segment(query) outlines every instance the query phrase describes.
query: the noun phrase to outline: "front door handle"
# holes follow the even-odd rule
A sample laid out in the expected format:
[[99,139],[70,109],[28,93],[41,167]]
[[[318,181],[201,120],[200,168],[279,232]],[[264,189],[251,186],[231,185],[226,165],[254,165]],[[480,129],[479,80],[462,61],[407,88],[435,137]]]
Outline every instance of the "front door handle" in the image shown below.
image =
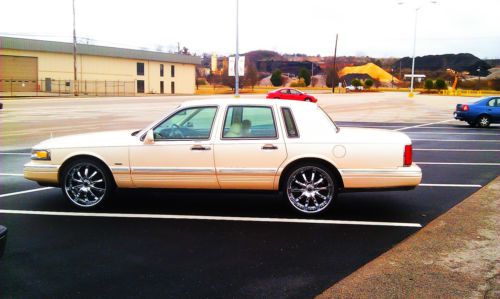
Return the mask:
[[197,145],[193,145],[191,148],[191,150],[203,151],[210,150],[211,150],[211,147],[207,146]]
[[264,144],[266,145],[262,146],[262,150],[277,150],[278,148],[278,147],[272,144]]

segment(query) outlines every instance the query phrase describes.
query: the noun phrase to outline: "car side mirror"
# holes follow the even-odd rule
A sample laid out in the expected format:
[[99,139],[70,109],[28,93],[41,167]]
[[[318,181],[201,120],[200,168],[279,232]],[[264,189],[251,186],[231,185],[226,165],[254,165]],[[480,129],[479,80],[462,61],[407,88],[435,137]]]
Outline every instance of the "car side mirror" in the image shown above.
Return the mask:
[[149,130],[148,130],[144,139],[144,144],[154,144],[154,134],[152,129],[151,129]]

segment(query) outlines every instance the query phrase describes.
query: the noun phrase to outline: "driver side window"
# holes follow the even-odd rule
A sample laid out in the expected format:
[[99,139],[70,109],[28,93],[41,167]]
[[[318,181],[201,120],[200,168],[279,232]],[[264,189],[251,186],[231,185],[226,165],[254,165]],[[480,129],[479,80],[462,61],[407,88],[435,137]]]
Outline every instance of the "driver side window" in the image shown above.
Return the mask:
[[217,109],[217,107],[194,107],[181,110],[172,115],[153,130],[155,140],[200,140],[209,139]]

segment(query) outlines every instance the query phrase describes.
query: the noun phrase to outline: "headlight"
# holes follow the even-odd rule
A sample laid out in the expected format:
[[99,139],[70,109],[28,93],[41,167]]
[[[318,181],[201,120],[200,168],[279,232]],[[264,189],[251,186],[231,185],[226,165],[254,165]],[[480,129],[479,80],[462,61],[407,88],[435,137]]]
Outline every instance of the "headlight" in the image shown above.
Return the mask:
[[49,150],[45,150],[33,149],[31,155],[31,159],[34,160],[43,160],[50,161],[51,159],[50,152]]

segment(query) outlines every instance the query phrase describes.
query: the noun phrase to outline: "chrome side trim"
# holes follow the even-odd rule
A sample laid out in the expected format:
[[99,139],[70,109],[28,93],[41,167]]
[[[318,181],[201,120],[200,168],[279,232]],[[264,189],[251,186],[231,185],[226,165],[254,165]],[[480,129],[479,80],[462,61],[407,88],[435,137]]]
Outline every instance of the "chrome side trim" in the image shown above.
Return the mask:
[[276,168],[217,168],[217,172],[220,174],[262,174],[267,175],[272,174],[276,174],[277,170]]
[[411,176],[409,177],[417,176],[421,176],[421,171],[417,171],[413,169],[406,170],[401,168],[399,169],[343,169],[339,170],[343,175],[350,176],[364,176],[368,175],[373,176]]
[[59,167],[59,165],[42,165],[30,164],[28,165],[24,165],[24,170],[35,171],[50,171],[57,170]]
[[130,172],[130,168],[129,167],[125,167],[121,166],[123,167],[110,167],[111,172],[115,173],[116,174],[124,174],[124,173],[128,174]]
[[150,173],[193,173],[214,174],[215,172],[216,171],[212,168],[185,168],[163,167],[132,167],[131,171],[132,171],[133,174]]

